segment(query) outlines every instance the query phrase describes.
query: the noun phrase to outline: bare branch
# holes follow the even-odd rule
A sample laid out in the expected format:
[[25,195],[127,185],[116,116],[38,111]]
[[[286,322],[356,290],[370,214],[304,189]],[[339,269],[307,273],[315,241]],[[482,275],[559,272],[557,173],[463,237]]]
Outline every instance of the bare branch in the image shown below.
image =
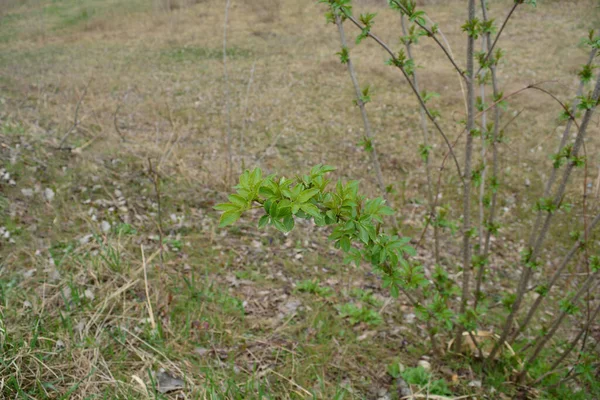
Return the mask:
[[250,91],[253,81],[255,70],[256,65],[256,61],[254,61],[250,72],[250,76],[247,84],[245,98],[244,102],[243,117],[243,125],[242,130],[240,136],[240,156],[242,159],[242,167],[243,169],[244,145],[244,141],[247,128],[248,110],[249,99]]
[[233,167],[232,142],[231,119],[231,115],[229,95],[229,83],[227,65],[227,37],[228,15],[230,4],[230,0],[226,0],[225,12],[223,30],[223,66],[224,88],[224,94],[226,106],[226,133],[228,160],[226,181],[228,186],[230,185]]
[[77,128],[79,124],[79,120],[78,116],[81,105],[87,93],[89,87],[93,79],[93,77],[88,80],[88,82],[85,86],[83,91],[77,103],[75,111],[74,116],[73,124],[63,137],[59,143],[58,147],[59,149],[63,148],[64,143],[71,133]]

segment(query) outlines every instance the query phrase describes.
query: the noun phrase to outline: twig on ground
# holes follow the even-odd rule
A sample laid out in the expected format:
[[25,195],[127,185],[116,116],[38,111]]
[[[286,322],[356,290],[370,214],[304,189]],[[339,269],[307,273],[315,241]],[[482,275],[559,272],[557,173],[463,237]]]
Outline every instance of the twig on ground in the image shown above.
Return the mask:
[[59,143],[58,148],[62,149],[65,142],[71,133],[78,127],[79,123],[79,111],[82,103],[87,93],[89,87],[94,77],[91,77],[88,81],[84,88],[82,93],[77,103],[74,115],[73,124],[63,137]]

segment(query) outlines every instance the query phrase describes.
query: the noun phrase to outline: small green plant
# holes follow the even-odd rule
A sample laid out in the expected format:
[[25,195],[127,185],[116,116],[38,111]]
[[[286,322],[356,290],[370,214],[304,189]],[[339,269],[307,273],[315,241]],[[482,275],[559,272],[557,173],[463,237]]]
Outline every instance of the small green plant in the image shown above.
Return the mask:
[[452,394],[447,384],[443,379],[433,380],[431,373],[426,370],[421,366],[414,368],[407,368],[400,374],[402,377],[408,384],[417,386],[420,390],[433,395],[446,396]]
[[383,321],[381,315],[377,312],[365,306],[361,306],[353,303],[347,303],[338,307],[339,314],[342,318],[346,318],[352,325],[362,323],[373,326],[380,325]]
[[373,291],[369,289],[365,290],[358,288],[354,288],[350,293],[350,295],[356,298],[363,303],[368,304],[374,307],[380,307],[384,304],[382,301],[377,299],[373,294]]
[[405,368],[403,364],[398,360],[394,360],[392,363],[388,364],[387,368],[387,372],[391,377],[396,379],[397,378],[401,377],[402,372],[404,372]]
[[296,285],[296,289],[300,292],[304,292],[317,295],[323,297],[327,297],[332,295],[333,291],[331,288],[322,286],[317,278],[313,280],[305,280],[300,282]]

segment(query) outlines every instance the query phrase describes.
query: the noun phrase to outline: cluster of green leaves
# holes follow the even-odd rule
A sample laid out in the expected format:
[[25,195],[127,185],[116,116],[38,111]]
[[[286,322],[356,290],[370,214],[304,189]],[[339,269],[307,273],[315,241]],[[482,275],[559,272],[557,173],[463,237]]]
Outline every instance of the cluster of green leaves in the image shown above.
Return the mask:
[[581,42],[582,45],[589,46],[596,49],[600,49],[600,36],[596,36],[595,34],[595,30],[591,29],[588,33],[587,37],[582,39]]
[[530,5],[534,7],[538,6],[537,5],[537,0],[514,0],[516,4],[525,4]]
[[410,22],[415,22],[421,26],[425,26],[426,22],[425,18],[426,14],[423,10],[417,10],[416,6],[416,2],[413,0],[388,0],[388,3],[391,8],[398,11],[407,16]]
[[413,25],[409,27],[407,35],[403,36],[400,37],[400,42],[405,45],[416,44],[418,44],[419,38],[423,36],[427,36],[427,32],[426,32],[422,29],[417,29],[417,26]]
[[574,113],[571,112],[572,108],[571,104],[568,102],[566,102],[560,113],[558,120],[559,122],[568,121],[568,120],[577,118],[581,115],[581,111],[577,111]]
[[427,392],[428,394],[440,396],[445,396],[452,395],[452,393],[444,379],[434,380],[430,372],[426,370],[421,366],[414,368],[407,368],[399,374],[409,385],[414,385]]
[[557,206],[555,203],[554,199],[549,197],[542,197],[535,203],[534,208],[533,206],[534,211],[545,211],[549,213],[553,213],[557,210]]
[[585,84],[589,83],[592,80],[593,76],[593,70],[598,67],[591,64],[587,64],[583,65],[581,70],[578,72],[578,76],[579,76],[581,81]]
[[395,66],[405,71],[407,75],[411,76],[414,72],[415,66],[413,59],[407,57],[404,50],[400,50],[397,56],[392,57],[386,61],[386,65]]
[[474,18],[464,22],[466,23],[461,26],[462,31],[468,33],[466,34],[476,40],[482,32],[482,26],[481,22],[478,18]]
[[366,152],[371,153],[373,150],[373,140],[365,136],[364,135],[362,139],[359,143],[358,141],[358,146],[363,147]]
[[448,229],[453,236],[459,229],[459,225],[457,221],[450,219],[447,208],[438,206],[435,215],[427,215],[424,222],[443,229]]
[[579,308],[575,302],[573,300],[574,295],[571,292],[567,297],[560,300],[559,303],[559,307],[562,312],[564,312],[569,315],[574,315],[578,313],[579,312]]
[[585,163],[585,156],[577,156],[573,155],[573,144],[568,144],[561,149],[559,153],[553,154],[551,157],[553,161],[553,166],[556,170],[565,164],[565,163],[570,162],[573,166],[578,167],[582,167]]
[[384,321],[380,314],[376,311],[370,308],[352,303],[347,303],[337,307],[340,314],[342,318],[346,318],[352,325],[362,323],[373,326],[379,325]]
[[355,105],[359,105],[361,104],[363,105],[368,103],[371,102],[371,94],[370,92],[371,88],[369,85],[367,86],[361,90],[361,94],[359,99],[355,99],[353,100]]
[[333,291],[330,287],[322,286],[318,278],[313,280],[306,280],[299,282],[296,286],[296,291],[303,292],[313,294],[323,297],[327,297],[332,295]]
[[318,2],[326,4],[330,6],[330,10],[326,14],[326,21],[329,23],[336,24],[335,15],[339,15],[343,20],[352,15],[352,9],[351,0],[318,0]]
[[521,262],[528,268],[535,270],[540,266],[540,262],[538,260],[534,260],[532,256],[533,255],[533,251],[531,247],[527,247],[521,251]]
[[419,147],[419,154],[421,158],[424,162],[427,162],[429,160],[429,156],[432,149],[432,146],[430,145],[420,144]]
[[586,96],[582,96],[578,97],[579,102],[578,105],[578,109],[583,110],[591,110],[595,108],[600,102],[600,100],[595,100],[591,92]]
[[365,38],[367,38],[371,30],[374,23],[374,18],[376,14],[369,13],[365,13],[360,15],[359,19],[363,24],[364,25],[361,32],[357,37],[356,40],[356,44],[360,44]]
[[324,177],[329,172],[335,170],[332,166],[318,165],[313,167],[308,175],[298,176],[293,179],[277,178],[273,175],[263,177],[262,171],[257,168],[252,171],[245,171],[240,177],[235,194],[229,195],[229,202],[218,205],[214,208],[222,212],[219,226],[223,227],[234,223],[247,211],[253,208],[265,210],[259,221],[259,227],[270,225],[283,232],[287,233],[294,228],[296,219],[311,219],[319,226],[331,225],[333,229],[329,239],[335,242],[336,248],[342,249],[346,254],[345,262],[359,264],[363,261],[369,261],[376,271],[381,274],[384,286],[390,289],[392,295],[397,296],[401,290],[422,288],[428,285],[422,267],[406,260],[417,253],[410,244],[410,239],[388,234],[382,230],[383,218],[394,213],[382,198],[368,199],[358,193],[358,182],[352,181],[345,184],[338,180],[333,190],[328,190],[329,180]]
[[600,271],[600,257],[595,255],[590,257],[589,264],[592,271],[592,272],[596,272]]
[[340,58],[340,62],[343,64],[348,64],[349,60],[349,50],[348,48],[344,46],[341,50],[340,52],[336,53]]
[[381,307],[383,303],[373,295],[373,291],[369,289],[354,288],[350,293],[350,295],[356,298],[364,304],[368,304],[374,307]]

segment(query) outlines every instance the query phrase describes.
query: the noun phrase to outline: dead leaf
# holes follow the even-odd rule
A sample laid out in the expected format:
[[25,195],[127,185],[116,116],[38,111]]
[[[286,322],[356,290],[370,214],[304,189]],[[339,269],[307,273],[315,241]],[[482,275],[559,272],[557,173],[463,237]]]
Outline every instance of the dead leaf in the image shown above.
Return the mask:
[[162,369],[155,373],[155,377],[157,382],[157,390],[163,394],[177,390],[183,389],[185,382],[181,379],[175,377],[163,369]]

